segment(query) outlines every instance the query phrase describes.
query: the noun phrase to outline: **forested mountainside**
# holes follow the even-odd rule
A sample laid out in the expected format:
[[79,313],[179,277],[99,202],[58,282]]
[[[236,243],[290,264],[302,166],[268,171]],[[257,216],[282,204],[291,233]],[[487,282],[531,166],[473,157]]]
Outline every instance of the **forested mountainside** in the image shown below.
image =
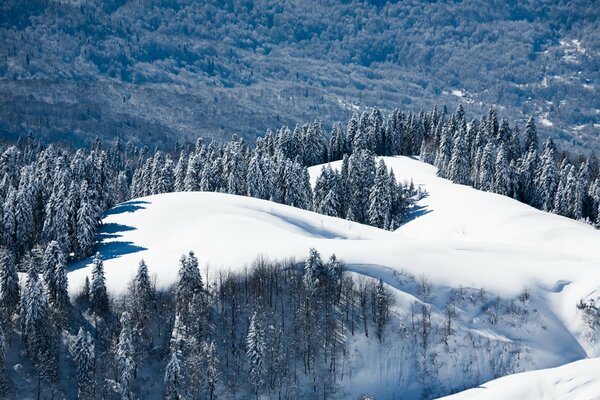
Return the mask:
[[233,133],[252,140],[268,128],[299,123],[319,117],[327,128],[369,105],[387,111],[400,107],[417,112],[438,104],[455,109],[459,102],[470,104],[471,116],[485,112],[486,105],[495,104],[499,114],[524,124],[530,114],[544,128],[542,134],[561,141],[565,147],[597,148],[600,125],[600,60],[600,7],[589,1],[533,1],[515,2],[470,0],[461,2],[387,1],[259,1],[192,1],[6,0],[0,6],[0,133],[11,140],[32,130],[46,141],[59,140],[76,144],[91,143],[96,136],[108,141],[115,137],[136,143],[152,143],[163,148],[200,136],[228,141]]

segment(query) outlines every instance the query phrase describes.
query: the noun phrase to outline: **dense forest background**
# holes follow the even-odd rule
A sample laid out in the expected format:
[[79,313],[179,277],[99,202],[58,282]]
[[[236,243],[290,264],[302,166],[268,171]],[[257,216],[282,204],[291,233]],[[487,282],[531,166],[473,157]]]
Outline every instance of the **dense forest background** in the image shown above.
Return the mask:
[[200,136],[222,140],[234,133],[251,140],[269,128],[321,118],[326,129],[368,106],[389,110],[399,107],[416,112],[444,103],[452,111],[460,103],[469,104],[470,117],[484,113],[489,105],[495,105],[499,115],[525,125],[526,116],[533,115],[543,136],[551,136],[568,148],[597,148],[600,123],[599,71],[600,37],[600,7],[593,1],[531,1],[515,2],[470,0],[461,2],[309,1],[207,1],[167,0],[163,1],[31,0],[7,0],[0,7],[0,134],[9,140],[32,130],[47,140],[60,140],[77,144],[90,143],[94,137],[155,144],[165,148]]

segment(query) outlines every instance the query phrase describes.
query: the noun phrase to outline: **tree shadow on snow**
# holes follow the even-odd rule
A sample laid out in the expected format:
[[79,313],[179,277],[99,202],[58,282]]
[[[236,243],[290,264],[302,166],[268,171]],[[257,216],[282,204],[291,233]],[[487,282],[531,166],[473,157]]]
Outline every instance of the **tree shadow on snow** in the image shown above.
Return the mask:
[[118,205],[105,212],[104,215],[105,217],[111,215],[118,215],[118,214],[134,212],[141,209],[145,209],[144,204],[151,204],[147,201],[138,200],[136,201],[129,201]]

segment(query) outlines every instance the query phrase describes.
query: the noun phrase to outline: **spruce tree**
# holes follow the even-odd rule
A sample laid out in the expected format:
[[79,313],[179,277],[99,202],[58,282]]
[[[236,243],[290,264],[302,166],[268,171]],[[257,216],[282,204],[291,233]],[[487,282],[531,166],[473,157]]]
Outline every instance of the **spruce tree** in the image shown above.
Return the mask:
[[90,289],[90,309],[97,317],[105,318],[109,312],[109,301],[105,281],[105,275],[103,262],[99,253],[97,253],[93,261],[92,275]]
[[533,117],[530,117],[526,125],[524,133],[525,138],[524,139],[524,151],[538,151],[538,137],[536,125]]
[[78,388],[78,398],[82,400],[93,400],[95,391],[95,380],[94,375],[95,353],[94,344],[90,334],[80,327],[74,343],[70,350],[75,366],[75,372]]
[[249,374],[250,381],[254,389],[254,393],[257,399],[258,399],[266,378],[265,361],[266,354],[264,333],[258,310],[252,314],[250,322],[248,333],[246,337],[246,355],[247,355],[250,368]]
[[164,377],[165,395],[165,400],[179,400],[183,398],[184,386],[183,376],[182,375],[181,364],[178,357],[177,352],[172,352],[170,360],[166,368]]
[[149,318],[154,300],[154,290],[151,283],[148,271],[148,268],[144,260],[141,260],[139,264],[138,269],[131,288],[131,303],[132,317],[135,325],[139,330],[143,330],[147,323],[147,319]]
[[20,300],[19,278],[18,275],[16,261],[12,252],[5,248],[0,248],[0,304],[1,320],[8,324],[12,319],[18,307]]
[[388,227],[391,219],[392,197],[391,197],[388,173],[387,168],[383,160],[380,160],[376,172],[374,183],[369,196],[368,221],[370,225],[384,229]]
[[556,158],[556,149],[552,140],[548,139],[544,144],[544,149],[541,158],[541,172],[538,181],[538,191],[541,197],[540,202],[541,209],[545,211],[552,211],[554,204],[554,200],[558,186],[559,176]]
[[507,154],[505,150],[505,145],[501,144],[498,150],[496,158],[495,167],[495,171],[493,189],[494,192],[503,195],[508,196],[512,195],[512,185],[510,172],[509,165],[507,158]]
[[121,330],[119,335],[119,339],[116,352],[117,380],[119,387],[119,394],[123,400],[130,400],[134,398],[132,391],[133,382],[135,378],[136,370],[136,364],[134,360],[134,352],[130,314],[126,311],[122,313],[120,320],[121,324]]
[[380,278],[376,286],[375,291],[375,319],[377,331],[377,336],[380,342],[383,340],[383,334],[385,326],[389,319],[389,294],[386,289],[381,278]]

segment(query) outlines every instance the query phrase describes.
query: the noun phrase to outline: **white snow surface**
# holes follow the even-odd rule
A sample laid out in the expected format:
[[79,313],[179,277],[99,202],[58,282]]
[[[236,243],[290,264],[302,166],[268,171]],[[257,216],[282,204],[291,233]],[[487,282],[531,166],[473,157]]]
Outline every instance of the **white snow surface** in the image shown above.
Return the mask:
[[[600,285],[600,232],[585,224],[537,210],[507,197],[483,192],[439,178],[434,167],[409,157],[384,157],[385,161],[402,183],[411,180],[429,193],[420,202],[411,220],[394,232],[387,231],[263,200],[219,193],[188,192],[163,194],[137,199],[117,206],[104,215],[99,250],[104,259],[107,285],[113,295],[123,294],[136,271],[139,261],[144,258],[159,287],[167,287],[176,282],[180,256],[193,249],[200,261],[203,274],[213,278],[219,268],[240,270],[261,254],[273,259],[294,257],[299,260],[305,257],[310,247],[315,247],[325,258],[334,253],[345,262],[349,271],[376,278],[381,278],[395,290],[397,304],[405,309],[415,297],[399,283],[398,273],[427,277],[434,286],[433,306],[443,310],[447,297],[447,289],[463,287],[481,288],[503,298],[516,298],[525,287],[530,291],[533,306],[540,317],[539,328],[526,329],[516,337],[506,330],[492,331],[475,316],[462,322],[475,333],[496,340],[524,342],[529,348],[528,361],[522,361],[523,369],[549,368],[600,354],[575,306],[580,299],[597,298]],[[355,383],[349,383],[349,389],[369,390],[383,398],[390,396],[389,385],[395,383],[400,372],[388,367],[382,368],[383,363],[402,363],[402,349],[392,346],[362,354],[362,366],[355,373]],[[77,292],[91,271],[91,258],[70,267],[69,284],[72,293]],[[309,169],[313,183],[320,172],[321,166]],[[336,161],[331,167],[339,168],[341,163]],[[407,388],[412,378],[405,377]]]
[[499,400],[516,399],[557,400],[600,400],[600,379],[598,379],[598,371],[600,367],[600,359],[585,359],[555,368],[520,373],[507,376],[488,382],[476,388],[443,398],[447,400]]

